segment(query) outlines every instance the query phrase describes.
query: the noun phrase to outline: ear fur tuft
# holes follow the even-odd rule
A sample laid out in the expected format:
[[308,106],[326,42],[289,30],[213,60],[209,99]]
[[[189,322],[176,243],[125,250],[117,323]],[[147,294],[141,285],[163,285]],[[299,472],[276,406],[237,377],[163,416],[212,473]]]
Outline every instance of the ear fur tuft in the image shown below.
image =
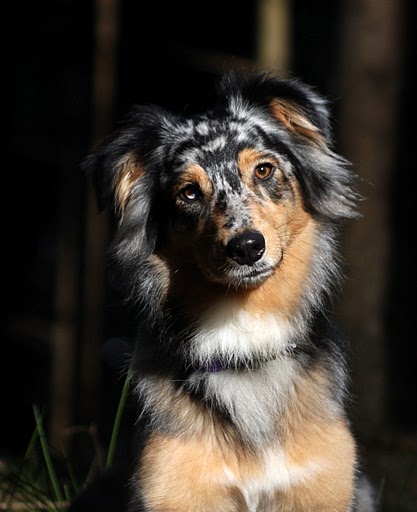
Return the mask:
[[271,112],[278,121],[288,130],[321,145],[331,143],[331,136],[330,117],[326,100],[309,86],[295,79],[281,79],[268,72],[261,72],[253,74],[248,74],[236,72],[231,72],[224,75],[219,85],[219,93],[227,98],[239,97],[251,104],[255,104]]
[[326,147],[326,142],[319,129],[291,102],[279,99],[273,99],[270,105],[271,111],[275,118],[289,131],[307,139],[314,143],[318,144],[319,146]]
[[96,191],[98,207],[102,212],[112,201],[116,210],[120,215],[124,212],[135,183],[144,175],[148,157],[159,144],[165,132],[169,132],[174,121],[174,116],[161,107],[153,105],[140,105],[134,107],[125,119],[121,121],[116,131],[101,142],[83,162],[82,170],[91,177]]
[[122,160],[119,165],[119,169],[116,175],[114,189],[115,187],[115,204],[116,210],[120,217],[123,217],[123,213],[135,184],[137,183],[144,174],[144,167],[138,162],[133,154],[127,154]]

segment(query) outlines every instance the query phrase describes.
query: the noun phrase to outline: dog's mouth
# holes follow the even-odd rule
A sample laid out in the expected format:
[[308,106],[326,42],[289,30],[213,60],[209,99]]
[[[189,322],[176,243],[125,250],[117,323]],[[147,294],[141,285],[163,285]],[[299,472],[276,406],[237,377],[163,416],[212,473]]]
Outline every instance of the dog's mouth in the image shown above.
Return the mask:
[[270,265],[265,263],[254,266],[225,264],[220,268],[215,270],[215,271],[206,267],[202,269],[208,280],[216,283],[221,284],[238,289],[241,288],[254,288],[264,283],[268,278],[272,276],[279,265],[279,261],[276,265]]
[[[247,230],[231,238],[227,244],[215,244],[197,253],[198,266],[208,281],[237,289],[258,287],[274,274],[282,259],[282,254],[268,254],[265,238],[259,231]],[[278,252],[276,247],[274,253]]]
[[247,287],[252,287],[257,286],[261,284],[266,280],[274,273],[275,267],[263,265],[259,268],[247,267],[249,268],[238,268],[229,273],[228,277],[231,278],[234,283],[237,283],[238,287],[246,286]]

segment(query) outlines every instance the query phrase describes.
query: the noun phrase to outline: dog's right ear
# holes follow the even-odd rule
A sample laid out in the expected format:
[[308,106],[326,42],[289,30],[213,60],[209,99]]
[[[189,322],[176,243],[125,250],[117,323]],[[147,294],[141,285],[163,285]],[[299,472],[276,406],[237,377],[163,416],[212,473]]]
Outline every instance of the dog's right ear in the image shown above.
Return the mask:
[[98,145],[86,158],[81,166],[82,170],[92,182],[96,192],[97,202],[99,211],[103,211],[111,202],[119,217],[122,217],[133,191],[145,173],[146,161],[160,145],[164,133],[169,129],[171,115],[164,110],[155,106],[141,106],[135,108],[121,124],[117,130]]
[[96,194],[98,210],[102,213],[111,202],[117,214],[122,216],[127,203],[134,186],[144,174],[144,168],[135,154],[134,149],[127,149],[126,153],[119,154],[115,155],[113,150],[119,147],[119,137],[116,137],[111,140],[107,140],[85,159],[82,165],[82,168],[90,178],[94,187]]
[[104,211],[108,205],[111,194],[111,176],[106,172],[106,178],[103,169],[105,165],[106,158],[104,154],[104,149],[107,141],[103,141],[99,146],[95,147],[92,151],[84,160],[81,165],[81,169],[93,187],[96,195],[97,207],[100,213]]

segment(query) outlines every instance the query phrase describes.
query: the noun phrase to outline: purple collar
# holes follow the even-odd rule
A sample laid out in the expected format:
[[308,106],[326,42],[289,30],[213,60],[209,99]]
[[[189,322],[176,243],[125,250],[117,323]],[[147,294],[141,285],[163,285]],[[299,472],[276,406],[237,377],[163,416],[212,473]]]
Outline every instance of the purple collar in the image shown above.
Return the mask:
[[224,363],[223,361],[217,358],[216,358],[206,367],[202,370],[208,373],[215,373],[224,370],[228,368]]
[[[224,360],[217,358],[213,359],[207,366],[200,368],[200,371],[208,373],[216,373],[225,370],[232,369],[237,370],[242,369],[251,370],[258,369],[267,363],[273,360],[277,359],[279,354],[277,354],[269,358],[262,359],[262,358],[249,361],[243,361],[237,364],[229,364]],[[280,355],[288,354],[289,355],[294,354],[295,349],[297,348],[297,344],[293,342]]]

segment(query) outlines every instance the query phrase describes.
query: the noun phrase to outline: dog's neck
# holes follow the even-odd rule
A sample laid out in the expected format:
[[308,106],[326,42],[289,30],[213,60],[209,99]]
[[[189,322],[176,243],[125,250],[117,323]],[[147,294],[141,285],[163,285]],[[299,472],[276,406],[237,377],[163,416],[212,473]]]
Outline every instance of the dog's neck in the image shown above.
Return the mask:
[[297,348],[297,342],[292,341],[282,350],[274,354],[264,357],[258,357],[255,359],[231,362],[217,356],[207,364],[199,367],[197,370],[208,373],[215,373],[226,370],[233,370],[237,371],[242,370],[251,371],[260,369],[270,362],[284,356],[285,354],[292,355]]
[[228,369],[254,369],[264,366],[267,362],[293,353],[295,348],[301,344],[308,329],[308,315],[303,307],[304,302],[302,280],[299,275],[298,286],[294,285],[290,296],[282,272],[278,271],[261,285],[255,288],[235,289],[209,282],[202,275],[197,267],[190,265],[178,265],[171,277],[171,284],[166,304],[168,312],[175,310],[174,318],[178,320],[174,335],[178,339],[175,345],[179,347],[186,335],[184,356],[187,366],[209,373],[215,373]]
[[262,312],[258,313],[247,311],[240,300],[229,298],[220,301],[204,312],[199,319],[194,322],[189,331],[188,349],[191,365],[195,368],[205,372],[213,373],[227,369],[256,369],[273,360],[291,354],[301,339],[301,333],[306,331],[304,322],[300,317],[296,323],[291,321],[276,311]]

